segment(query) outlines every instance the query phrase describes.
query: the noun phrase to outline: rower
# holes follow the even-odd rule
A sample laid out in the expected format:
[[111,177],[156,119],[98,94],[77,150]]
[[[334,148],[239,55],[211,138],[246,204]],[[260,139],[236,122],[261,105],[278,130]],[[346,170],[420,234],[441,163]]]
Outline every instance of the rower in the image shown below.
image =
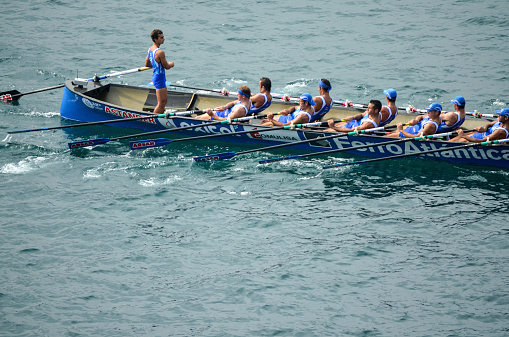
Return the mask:
[[238,99],[235,103],[231,102],[225,105],[223,110],[218,110],[206,109],[205,114],[195,117],[199,119],[214,120],[219,121],[244,117],[248,115],[252,107],[251,96],[251,91],[249,87],[245,86],[241,86],[238,90],[237,95]]
[[312,97],[315,104],[314,109],[315,111],[311,118],[310,122],[320,121],[323,116],[329,112],[333,104],[333,101],[329,94],[329,92],[332,88],[330,81],[326,79],[321,79],[318,85],[319,96]]
[[252,106],[249,112],[251,114],[255,113],[259,113],[266,109],[270,106],[272,102],[271,87],[271,82],[269,78],[261,77],[259,83],[259,87],[260,93],[256,94],[251,97]]
[[[323,130],[330,132],[351,132],[359,130],[364,130],[373,128],[378,127],[381,120],[381,116],[380,111],[382,107],[382,103],[378,100],[371,100],[365,113],[354,116],[350,116],[345,118],[346,122],[342,122],[335,124],[333,119],[328,120],[329,129]],[[359,115],[363,117],[359,120],[356,119]]]
[[472,142],[479,143],[488,141],[499,140],[509,138],[509,107],[501,110],[497,110],[496,112],[498,115],[497,120],[487,124],[483,127],[476,128],[477,132],[470,134],[465,134],[462,129],[458,129],[458,136],[451,140],[453,141],[464,142]]
[[390,123],[394,120],[398,113],[398,109],[395,103],[397,97],[397,93],[395,89],[389,88],[391,89],[384,90],[383,92],[386,96],[387,105],[383,106],[380,111],[381,115],[381,120],[378,126],[384,126]]
[[426,117],[419,116],[413,119],[409,122],[410,126],[403,129],[403,124],[398,122],[397,127],[397,131],[387,134],[386,136],[390,137],[413,138],[436,134],[442,121],[440,115],[442,111],[442,106],[438,103],[433,103],[425,109],[428,112]]
[[451,100],[451,103],[453,103],[455,110],[455,112],[445,112],[441,114],[442,122],[439,128],[438,133],[443,133],[452,131],[458,128],[464,123],[466,115],[465,108],[466,103],[464,97],[458,96]]
[[271,111],[267,115],[267,119],[262,121],[261,125],[285,126],[289,125],[302,124],[309,123],[315,110],[314,110],[313,106],[316,105],[311,94],[307,93],[303,93],[299,99],[299,106],[293,113],[286,115],[279,116],[278,120],[274,120],[274,115]]

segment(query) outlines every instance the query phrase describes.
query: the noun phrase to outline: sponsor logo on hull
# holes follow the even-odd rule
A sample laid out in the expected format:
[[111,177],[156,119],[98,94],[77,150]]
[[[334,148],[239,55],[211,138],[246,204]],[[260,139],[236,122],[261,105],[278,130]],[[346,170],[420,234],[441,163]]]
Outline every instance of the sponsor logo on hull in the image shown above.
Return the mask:
[[[509,160],[509,147],[483,147],[471,147],[465,148],[426,154],[427,157],[432,157],[452,160],[483,161],[494,161]],[[426,151],[439,149],[445,147],[462,145],[459,143],[448,145],[442,145],[432,142],[418,141],[420,142],[406,142],[401,144],[392,144],[385,146],[375,146],[363,149],[355,150],[351,151],[360,154],[372,153],[377,157],[382,157]],[[335,142],[339,149],[367,145],[376,145],[376,142],[366,142],[354,140],[352,141],[344,141],[337,139]]]
[[[133,118],[142,117],[142,115],[113,108],[106,106],[105,107],[105,112],[109,114],[124,118]],[[157,124],[155,118],[147,118],[145,119],[137,120],[143,122],[144,122],[152,124]]]

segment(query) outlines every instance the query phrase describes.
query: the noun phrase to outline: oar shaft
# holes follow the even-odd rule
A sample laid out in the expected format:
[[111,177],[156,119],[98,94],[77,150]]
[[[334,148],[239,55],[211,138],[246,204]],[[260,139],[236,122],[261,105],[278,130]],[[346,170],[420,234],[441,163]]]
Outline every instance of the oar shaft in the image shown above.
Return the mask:
[[135,68],[127,70],[109,74],[101,75],[103,76],[95,76],[91,78],[87,79],[87,81],[92,81],[105,79],[107,78],[120,76],[137,72],[144,71],[152,68],[148,67],[142,67],[140,68]]
[[111,120],[92,122],[75,124],[71,125],[53,127],[45,128],[33,129],[17,131],[13,131],[7,132],[9,134],[22,133],[38,131],[56,130],[59,129],[79,127],[106,124],[134,121],[138,120],[158,118],[164,118],[168,116],[165,114],[161,114],[159,115],[150,115],[128,118],[124,118]]
[[234,92],[228,91],[225,89],[221,90],[217,89],[211,89],[195,87],[182,85],[171,83],[169,86],[187,89],[194,90],[202,91],[206,91],[211,92],[218,93],[222,94],[226,96],[230,94],[237,94],[237,92]]
[[[210,122],[206,120],[203,120],[203,123],[199,124],[176,128],[148,132],[114,138],[110,140],[119,140],[144,136],[157,134],[174,132],[196,128],[203,127],[207,127],[216,125],[221,124],[226,124],[230,121],[227,120]],[[265,117],[267,115],[260,115],[258,116],[251,116],[234,119],[230,122],[239,122],[246,121],[252,119]]]
[[[22,96],[52,90],[64,87],[66,84],[61,84],[54,86],[36,90],[24,93],[20,93],[10,94],[7,92],[0,93],[0,99],[9,101],[10,100],[18,100]],[[109,74],[104,75],[100,76],[94,76],[93,78],[85,79],[77,79],[84,81],[98,81],[106,78],[124,75],[149,69],[152,69],[149,67],[141,67]]]

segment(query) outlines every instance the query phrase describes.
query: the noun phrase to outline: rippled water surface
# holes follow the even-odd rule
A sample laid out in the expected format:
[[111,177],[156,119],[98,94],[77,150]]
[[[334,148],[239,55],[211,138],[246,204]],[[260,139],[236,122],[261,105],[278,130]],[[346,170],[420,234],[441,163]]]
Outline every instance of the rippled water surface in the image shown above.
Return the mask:
[[[0,209],[0,335],[12,336],[508,336],[509,282],[508,170],[418,159],[390,161],[323,171],[322,165],[358,158],[353,156],[321,157],[259,165],[257,160],[288,154],[284,149],[238,156],[229,161],[195,164],[191,157],[208,153],[245,150],[251,147],[210,141],[184,142],[146,151],[130,152],[127,142],[115,142],[74,152],[67,150],[69,140],[126,135],[131,131],[112,127],[97,127],[8,135],[6,131],[65,125],[59,115],[61,90],[23,96],[17,104],[0,104],[0,184],[3,205]],[[255,1],[251,2],[199,1],[157,3],[47,0],[4,4],[0,19],[3,41],[0,45],[0,91],[15,89],[24,92],[55,85],[77,76],[86,77],[143,66],[151,29],[161,28],[166,34],[165,52],[177,65],[167,73],[169,81],[196,87],[233,90],[243,83],[255,88],[260,76],[271,77],[274,91],[295,95],[306,91],[316,95],[316,82],[323,77],[331,79],[334,98],[362,102],[383,98],[382,90],[393,86],[398,92],[398,104],[423,108],[435,100],[452,110],[451,99],[458,95],[466,96],[467,110],[488,113],[507,106],[509,29],[507,1],[466,0],[437,3],[421,1]],[[145,86],[151,80],[148,72],[110,79],[114,82]]]

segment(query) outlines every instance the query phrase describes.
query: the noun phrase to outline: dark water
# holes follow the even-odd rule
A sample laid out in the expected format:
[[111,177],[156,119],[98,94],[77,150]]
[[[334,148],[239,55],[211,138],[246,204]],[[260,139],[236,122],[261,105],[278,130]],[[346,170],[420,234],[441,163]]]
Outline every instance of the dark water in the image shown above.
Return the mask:
[[[222,162],[197,165],[191,157],[213,152],[242,151],[248,147],[210,141],[182,143],[140,152],[129,152],[128,142],[116,142],[71,153],[66,148],[69,140],[126,135],[129,131],[108,127],[22,134],[7,137],[6,131],[63,125],[59,113],[61,90],[24,96],[17,105],[0,104],[0,182],[3,206],[0,210],[0,336],[504,336],[509,334],[508,170],[460,165],[418,159],[393,161],[321,171],[323,165],[354,158],[346,155],[260,165],[256,161],[289,152],[253,153]],[[259,77],[270,76],[274,91],[295,95],[306,91],[316,94],[316,82],[323,77],[332,79],[334,98],[362,102],[383,98],[381,91],[392,86],[398,91],[398,104],[422,108],[437,100],[450,110],[452,97],[464,95],[468,110],[489,113],[507,106],[509,29],[507,1],[455,1],[447,3],[390,0],[337,2],[332,1],[174,2],[169,3],[38,1],[7,3],[0,15],[0,91],[14,89],[24,92],[55,85],[76,76],[85,77],[142,66],[152,28],[161,28],[166,35],[165,52],[177,66],[167,73],[170,81],[197,87],[234,89],[243,83],[255,88]],[[111,79],[122,84],[146,85],[151,79],[147,72]]]

